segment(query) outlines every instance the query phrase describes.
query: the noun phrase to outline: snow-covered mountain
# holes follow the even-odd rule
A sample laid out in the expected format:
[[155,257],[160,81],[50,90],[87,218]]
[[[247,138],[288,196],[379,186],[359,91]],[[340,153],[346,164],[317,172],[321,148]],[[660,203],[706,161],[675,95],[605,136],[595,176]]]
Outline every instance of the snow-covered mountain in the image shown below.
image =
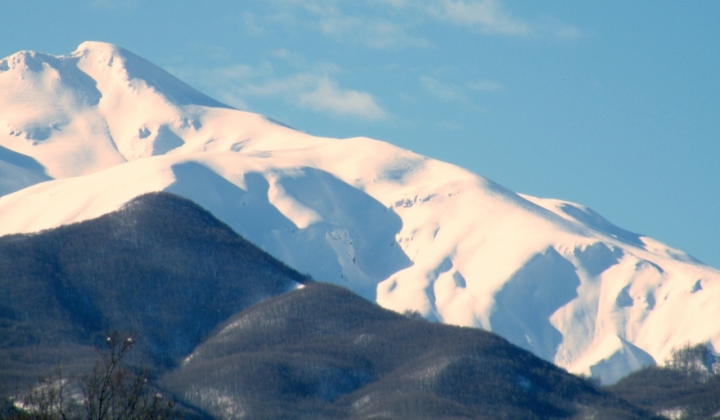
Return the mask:
[[488,329],[573,372],[591,374],[609,383],[646,364],[663,363],[672,350],[688,343],[709,342],[720,351],[720,272],[658,241],[623,230],[590,209],[574,203],[520,195],[469,171],[367,137],[340,140],[310,136],[255,114],[239,111],[209,98],[149,62],[110,43],[85,42],[72,54],[57,57],[34,52],[20,52],[0,61],[0,235],[36,231],[96,217],[117,210],[134,197],[152,191],[171,191],[199,203],[246,238],[287,264],[322,281],[342,285],[383,306],[398,311],[415,310],[438,322]]

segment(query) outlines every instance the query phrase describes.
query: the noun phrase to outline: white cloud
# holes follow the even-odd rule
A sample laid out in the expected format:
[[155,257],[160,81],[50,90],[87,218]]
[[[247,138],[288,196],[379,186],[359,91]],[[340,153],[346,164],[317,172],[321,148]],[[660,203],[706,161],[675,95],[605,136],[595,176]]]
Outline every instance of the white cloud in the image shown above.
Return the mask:
[[441,0],[426,10],[436,18],[454,25],[478,28],[482,33],[497,34],[519,36],[531,35],[532,31],[531,26],[522,20],[508,14],[496,0]]
[[428,92],[439,99],[446,101],[461,100],[465,98],[461,91],[457,87],[441,82],[434,78],[427,76],[423,76],[419,79]]
[[465,94],[468,90],[472,90],[482,92],[498,91],[504,89],[500,83],[490,80],[481,80],[465,84],[464,88],[445,82],[443,82],[433,77],[427,76],[421,76],[420,81],[424,88],[433,96],[444,101],[458,101],[467,102],[468,100]]
[[409,6],[412,3],[408,0],[367,0],[368,3],[373,4],[382,4],[389,5],[396,8],[400,8]]
[[426,47],[430,45],[429,41],[421,37],[410,36],[401,25],[382,19],[370,19],[338,14],[321,18],[319,25],[320,30],[324,34],[346,42],[360,43],[372,48],[383,49],[410,47]]
[[469,83],[467,84],[467,88],[478,91],[485,92],[495,91],[502,90],[503,86],[499,83],[491,80],[480,80],[480,81]]
[[[187,80],[197,80],[210,92],[226,103],[240,109],[249,109],[248,102],[253,98],[262,98],[277,99],[293,106],[321,113],[373,121],[386,119],[390,116],[378,103],[374,96],[369,93],[351,89],[342,88],[330,75],[340,71],[338,67],[327,63],[315,65],[312,69],[281,77],[276,76],[273,66],[268,62],[264,62],[255,67],[242,64],[237,64],[211,69],[196,70],[182,69],[171,69],[172,73]],[[283,59],[304,61],[301,57],[287,50],[277,50],[270,55]]]
[[301,73],[289,77],[263,80],[259,83],[247,83],[237,88],[237,92],[244,96],[275,97],[297,107],[310,109],[314,111],[369,120],[380,120],[386,118],[387,114],[378,104],[371,94],[354,90],[343,89],[339,87],[338,83],[327,75],[316,73]]
[[300,103],[308,106],[317,111],[327,111],[332,113],[360,118],[370,120],[378,120],[387,118],[387,114],[376,102],[372,95],[362,92],[351,90],[341,90],[334,81],[328,78],[322,78],[317,81],[317,85],[315,89],[309,92],[300,92],[299,97]]
[[225,90],[217,93],[216,98],[225,104],[229,105],[235,108],[240,110],[251,111],[250,106],[238,95],[231,91]]
[[424,21],[431,20],[468,29],[477,33],[518,37],[535,36],[550,36],[565,39],[577,39],[580,35],[579,29],[546,15],[530,21],[514,15],[504,7],[502,0],[366,0],[362,2],[350,2],[339,0],[263,0],[275,6],[278,14],[266,17],[267,21],[292,27],[299,25],[316,30],[340,42],[355,43],[378,49],[393,49],[409,47],[427,47],[433,44],[430,40],[413,33]]
[[[426,47],[432,45],[426,38],[410,35],[408,24],[398,21],[360,13],[346,13],[339,7],[342,2],[335,0],[265,0],[277,7],[284,19],[277,19],[277,15],[273,15],[273,22],[289,26],[303,25],[314,30],[318,30],[323,34],[340,42],[358,44],[377,49],[393,49],[409,47]],[[305,11],[309,18],[304,20],[295,16]]]
[[401,10],[411,14],[415,14],[454,26],[465,27],[478,32],[488,34],[511,36],[550,36],[565,39],[577,39],[582,35],[579,29],[571,25],[566,24],[551,16],[544,15],[537,19],[529,21],[514,15],[505,8],[501,0],[428,0],[423,2],[410,0],[365,0],[369,4],[390,7],[397,11]]
[[254,36],[259,36],[264,35],[265,31],[261,22],[259,22],[259,18],[255,14],[245,11],[240,18],[240,22],[243,29],[247,34]]
[[560,38],[571,39],[576,39],[581,38],[582,34],[579,29],[573,26],[569,25],[563,25],[553,32]]
[[282,49],[275,50],[269,53],[272,57],[284,60],[293,63],[304,63],[304,58],[302,55],[293,52],[285,48],[280,48]]
[[537,26],[539,31],[545,33],[549,34],[561,39],[574,40],[583,36],[579,29],[571,25],[566,24],[551,16],[545,15]]

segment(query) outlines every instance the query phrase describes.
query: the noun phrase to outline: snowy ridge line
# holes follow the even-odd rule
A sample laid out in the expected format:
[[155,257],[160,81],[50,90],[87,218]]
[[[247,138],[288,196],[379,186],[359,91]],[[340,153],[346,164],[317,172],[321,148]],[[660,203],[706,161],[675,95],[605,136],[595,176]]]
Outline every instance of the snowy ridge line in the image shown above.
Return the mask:
[[170,191],[195,201],[249,240],[292,267],[321,281],[339,284],[394,311],[414,310],[438,322],[488,329],[573,372],[590,374],[610,383],[646,364],[663,363],[672,350],[689,343],[707,342],[720,350],[720,323],[706,321],[720,319],[720,272],[665,244],[619,228],[583,205],[517,194],[489,180],[457,167],[367,137],[340,140],[310,136],[252,113],[235,110],[204,95],[149,62],[121,48],[105,43],[85,42],[69,55],[59,57],[23,51],[0,61],[0,234],[31,232],[98,217],[149,191]]

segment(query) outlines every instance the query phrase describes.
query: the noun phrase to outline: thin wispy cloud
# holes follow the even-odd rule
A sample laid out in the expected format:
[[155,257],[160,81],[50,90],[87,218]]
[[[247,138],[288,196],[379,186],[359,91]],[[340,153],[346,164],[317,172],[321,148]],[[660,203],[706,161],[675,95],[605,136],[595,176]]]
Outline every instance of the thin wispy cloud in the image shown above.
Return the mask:
[[[336,0],[263,0],[275,7],[277,13],[265,16],[266,21],[291,27],[305,26],[309,30],[319,31],[324,35],[339,42],[357,44],[376,49],[398,49],[410,47],[430,47],[433,41],[417,34],[423,24],[433,22],[463,28],[475,33],[515,37],[548,36],[574,40],[580,36],[579,30],[550,16],[542,16],[532,20],[523,19],[509,11],[500,0],[433,0],[421,1],[399,0],[367,0],[355,3],[350,7],[348,2]],[[261,29],[255,17],[244,16],[249,31],[257,33]]]
[[243,30],[248,34],[254,36],[261,36],[265,34],[265,30],[262,23],[262,18],[252,13],[246,11],[240,16],[239,21]]
[[431,45],[429,41],[423,38],[409,35],[406,29],[400,25],[383,19],[371,19],[339,14],[322,17],[319,22],[319,28],[323,34],[345,42],[359,43],[372,48],[383,49],[388,49],[410,47],[426,47]]
[[275,58],[283,60],[291,63],[297,65],[306,65],[306,60],[301,54],[295,53],[285,48],[280,49],[276,50],[270,52],[269,55]]
[[429,93],[439,99],[446,101],[463,100],[464,98],[462,91],[455,86],[442,82],[435,78],[427,76],[422,76],[419,81]]
[[[282,24],[289,27],[303,26],[307,29],[317,31],[328,37],[344,43],[358,44],[375,49],[395,49],[409,47],[426,47],[432,44],[423,37],[412,35],[407,23],[396,20],[386,19],[383,14],[371,13],[359,13],[356,9],[353,14],[345,12],[342,6],[343,2],[332,0],[264,0],[268,3],[274,5],[279,14],[268,15],[268,22],[272,21],[277,24]],[[283,15],[283,20],[277,17]]]
[[541,16],[540,22],[537,25],[538,31],[549,34],[561,39],[574,40],[581,38],[583,34],[579,29],[571,25],[562,22],[556,18],[548,15]]
[[[453,26],[468,31],[468,36],[487,35],[525,38],[542,35],[568,39],[578,38],[581,34],[576,28],[550,16],[542,16],[531,21],[513,14],[501,0],[429,0],[422,2],[407,0],[366,0],[351,4],[343,0],[262,0],[266,6],[262,11],[246,12],[238,18],[249,35],[264,36],[282,30],[300,36],[311,31],[341,43],[361,45],[368,48],[383,50],[432,47],[431,31],[425,31],[427,25]],[[241,63],[230,64],[213,69],[204,69],[202,75],[189,76],[212,94],[231,105],[244,109],[261,100],[279,101],[297,108],[324,114],[377,122],[389,118],[378,97],[360,87],[351,88],[343,85],[340,70],[326,64],[308,63],[303,56],[285,49],[278,49],[265,54],[267,61],[251,66]],[[442,78],[437,72],[419,77],[420,86],[428,94],[444,102],[473,103],[475,94],[502,91],[505,86],[493,80],[479,80],[468,82]],[[223,59],[224,51],[208,46],[201,46],[214,58]],[[278,65],[277,73],[271,62]]]
[[498,91],[503,89],[503,87],[500,83],[490,80],[481,80],[479,81],[473,82],[466,84],[467,88],[476,91],[485,92]]
[[532,28],[528,23],[506,12],[500,3],[494,0],[471,1],[459,0],[442,0],[426,9],[429,14],[439,20],[453,25],[471,27],[479,30],[484,33],[518,36],[524,36],[532,34]]
[[299,73],[288,77],[268,79],[256,82],[248,82],[236,87],[235,93],[243,98],[256,97],[267,97],[280,99],[291,105],[321,113],[357,118],[367,120],[381,120],[388,116],[387,112],[383,110],[371,94],[355,90],[341,88],[337,81],[333,80],[329,75],[320,73]]
[[366,3],[373,5],[386,5],[398,8],[406,7],[411,6],[413,2],[409,0],[366,0]]
[[452,26],[466,28],[477,33],[515,37],[548,36],[566,39],[575,39],[581,36],[580,30],[549,15],[544,15],[538,18],[529,20],[517,16],[507,9],[500,0],[433,0],[422,2],[407,0],[365,0],[369,5],[388,7]]
[[297,93],[297,97],[302,105],[305,105],[317,111],[323,111],[346,116],[356,117],[368,120],[379,120],[387,118],[388,114],[378,105],[374,97],[368,93],[351,90],[344,90],[339,87],[336,82],[326,77],[315,80],[315,87],[309,91],[301,91]]
[[462,87],[451,83],[439,80],[435,77],[427,76],[420,76],[420,82],[427,92],[438,99],[448,102],[453,101],[469,101],[466,95],[467,91],[486,92],[500,91],[504,88],[500,83],[490,80],[483,80],[467,83]]
[[[188,80],[197,80],[216,97],[232,106],[242,109],[249,109],[248,103],[254,99],[276,99],[298,108],[324,114],[371,121],[387,119],[389,115],[380,105],[375,97],[370,93],[342,87],[332,75],[340,71],[338,67],[331,64],[318,64],[309,69],[288,75],[278,76],[270,62],[266,61],[254,66],[235,64],[209,69],[170,69],[175,75]],[[300,60],[298,56],[286,50],[277,50],[271,56],[287,59]]]

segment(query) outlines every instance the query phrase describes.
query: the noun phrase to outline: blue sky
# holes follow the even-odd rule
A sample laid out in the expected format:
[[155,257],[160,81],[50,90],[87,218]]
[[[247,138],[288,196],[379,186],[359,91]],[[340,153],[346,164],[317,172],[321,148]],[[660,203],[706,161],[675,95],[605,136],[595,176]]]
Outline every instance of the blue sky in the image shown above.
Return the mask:
[[60,55],[69,53],[84,40],[97,40],[117,44],[165,68],[202,91],[236,107],[261,113],[313,134],[340,137],[367,136],[387,141],[418,153],[459,165],[525,194],[569,200],[589,206],[622,228],[652,236],[720,269],[720,2],[711,0],[634,2],[622,1],[387,0],[271,0],[194,2],[162,0],[0,1],[0,56],[6,56],[23,49]]

